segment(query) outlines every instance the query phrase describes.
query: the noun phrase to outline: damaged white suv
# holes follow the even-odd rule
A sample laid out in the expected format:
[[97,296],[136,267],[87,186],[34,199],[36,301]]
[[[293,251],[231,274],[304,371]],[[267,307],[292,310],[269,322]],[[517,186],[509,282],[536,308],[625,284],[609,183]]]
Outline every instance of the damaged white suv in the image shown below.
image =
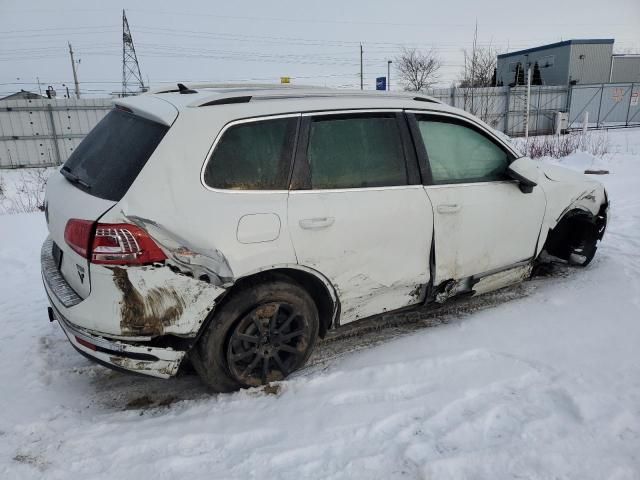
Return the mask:
[[42,247],[42,274],[50,302],[49,319],[58,321],[76,350],[108,367],[165,378],[175,375],[188,358],[206,384],[221,392],[285,378],[305,363],[318,339],[339,326],[381,313],[444,301],[456,295],[484,293],[526,279],[542,256],[584,266],[591,260],[605,228],[608,203],[603,186],[589,177],[526,159],[477,118],[429,98],[403,95],[269,87],[180,87],[116,101],[115,108],[91,131],[61,169],[48,180],[45,209],[50,235]]

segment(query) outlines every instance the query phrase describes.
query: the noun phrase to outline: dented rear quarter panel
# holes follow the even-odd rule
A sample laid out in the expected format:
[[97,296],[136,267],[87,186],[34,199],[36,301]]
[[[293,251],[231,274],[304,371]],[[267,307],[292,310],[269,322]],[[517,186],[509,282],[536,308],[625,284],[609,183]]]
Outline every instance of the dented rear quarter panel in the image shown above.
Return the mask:
[[[200,183],[200,172],[218,133],[226,123],[238,115],[229,111],[227,115],[212,115],[209,108],[189,108],[183,111],[125,196],[99,220],[106,223],[133,223],[145,229],[168,256],[165,266],[117,268],[92,265],[91,272],[95,287],[92,294],[95,303],[102,303],[106,313],[95,319],[87,306],[86,327],[110,334],[128,336],[154,336],[164,334],[195,336],[218,298],[240,277],[268,267],[297,263],[286,225],[288,192],[258,192],[210,190]],[[238,223],[243,216],[258,213],[274,215],[281,219],[278,235],[270,241],[242,243],[237,238]],[[216,112],[224,111],[226,107],[219,107]]]
[[[193,252],[190,259],[188,254],[183,258],[181,267],[186,271],[196,270],[193,260],[199,255],[215,259],[215,263],[228,266],[219,272],[223,284],[229,284],[260,266],[296,263],[296,259],[286,227],[287,191],[255,191],[213,190],[206,188],[200,181],[200,173],[219,131],[240,114],[231,106],[188,108],[181,112],[178,119],[132,186],[115,208],[103,217],[105,222],[130,221],[135,218],[154,223],[154,231],[144,226],[155,238],[166,237],[174,240],[163,245],[171,254]],[[274,214],[279,218],[281,227],[278,236],[269,242],[239,243],[237,236],[238,223],[243,216],[257,213]]]
[[113,338],[140,339],[166,334],[171,334],[188,337],[196,334],[208,313],[214,306],[217,298],[224,292],[223,288],[183,275],[176,274],[167,266],[130,267],[126,268],[92,265],[93,293],[82,302],[68,309],[60,308],[73,324],[97,334],[108,336]]

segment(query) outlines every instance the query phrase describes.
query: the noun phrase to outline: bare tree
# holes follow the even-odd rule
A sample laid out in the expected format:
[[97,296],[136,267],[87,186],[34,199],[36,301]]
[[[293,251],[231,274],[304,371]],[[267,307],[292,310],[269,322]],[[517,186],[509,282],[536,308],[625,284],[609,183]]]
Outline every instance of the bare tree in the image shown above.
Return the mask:
[[403,49],[402,54],[393,61],[399,74],[400,80],[406,91],[421,91],[426,89],[433,85],[438,79],[438,71],[441,67],[442,63],[437,53],[433,50],[422,52],[415,49]]
[[501,93],[500,89],[486,88],[497,86],[496,72],[497,60],[497,51],[489,45],[485,47],[478,47],[478,26],[476,21],[473,40],[473,46],[471,52],[463,49],[464,59],[464,68],[458,85],[463,96],[465,110],[475,115],[496,129],[503,116],[496,111],[498,97]]
[[496,80],[495,75],[497,63],[497,50],[490,46],[477,48],[475,45],[472,51],[463,50],[464,58],[464,67],[459,84],[459,88],[472,88],[496,86]]

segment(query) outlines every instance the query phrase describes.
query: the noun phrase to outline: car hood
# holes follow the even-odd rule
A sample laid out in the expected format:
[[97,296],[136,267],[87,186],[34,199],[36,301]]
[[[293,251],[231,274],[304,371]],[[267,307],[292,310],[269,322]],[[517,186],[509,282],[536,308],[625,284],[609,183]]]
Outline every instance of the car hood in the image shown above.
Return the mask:
[[558,182],[579,183],[598,183],[582,173],[563,167],[556,165],[546,163],[542,163],[541,168],[546,178],[552,181]]

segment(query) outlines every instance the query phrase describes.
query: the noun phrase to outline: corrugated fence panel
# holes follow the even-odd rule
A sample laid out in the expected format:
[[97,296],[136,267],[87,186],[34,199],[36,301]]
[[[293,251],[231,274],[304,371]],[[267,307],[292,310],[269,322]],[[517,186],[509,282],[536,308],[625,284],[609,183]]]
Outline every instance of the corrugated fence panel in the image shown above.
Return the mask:
[[[527,87],[518,87],[456,88],[430,90],[428,93],[443,102],[473,114],[495,129],[513,136],[525,135],[526,101]],[[552,133],[554,129],[556,111],[566,111],[567,103],[567,88],[562,86],[532,86],[530,96],[529,131],[531,135]]]
[[569,128],[576,129],[583,128],[586,119],[589,128],[600,128],[636,125],[640,122],[640,84],[628,83],[618,83],[616,84],[604,84],[580,85],[572,87],[569,121]]
[[[112,99],[35,99],[0,101],[0,168],[16,168],[26,166],[44,166],[57,165],[65,161],[86,135],[106,114],[112,105]],[[548,134],[554,132],[556,112],[569,112],[569,128],[581,128],[585,113],[588,112],[590,127],[602,127],[640,124],[640,84],[620,83],[614,84],[574,85],[570,90],[565,86],[532,86],[529,99],[529,112],[528,123],[530,135]],[[456,87],[430,90],[425,92],[444,103],[472,113],[495,129],[512,136],[520,136],[525,134],[527,90],[524,86],[513,87],[461,88]]]
[[27,166],[49,166],[63,163],[86,135],[106,114],[112,106],[112,99],[23,99],[0,101],[0,168],[15,168]]

